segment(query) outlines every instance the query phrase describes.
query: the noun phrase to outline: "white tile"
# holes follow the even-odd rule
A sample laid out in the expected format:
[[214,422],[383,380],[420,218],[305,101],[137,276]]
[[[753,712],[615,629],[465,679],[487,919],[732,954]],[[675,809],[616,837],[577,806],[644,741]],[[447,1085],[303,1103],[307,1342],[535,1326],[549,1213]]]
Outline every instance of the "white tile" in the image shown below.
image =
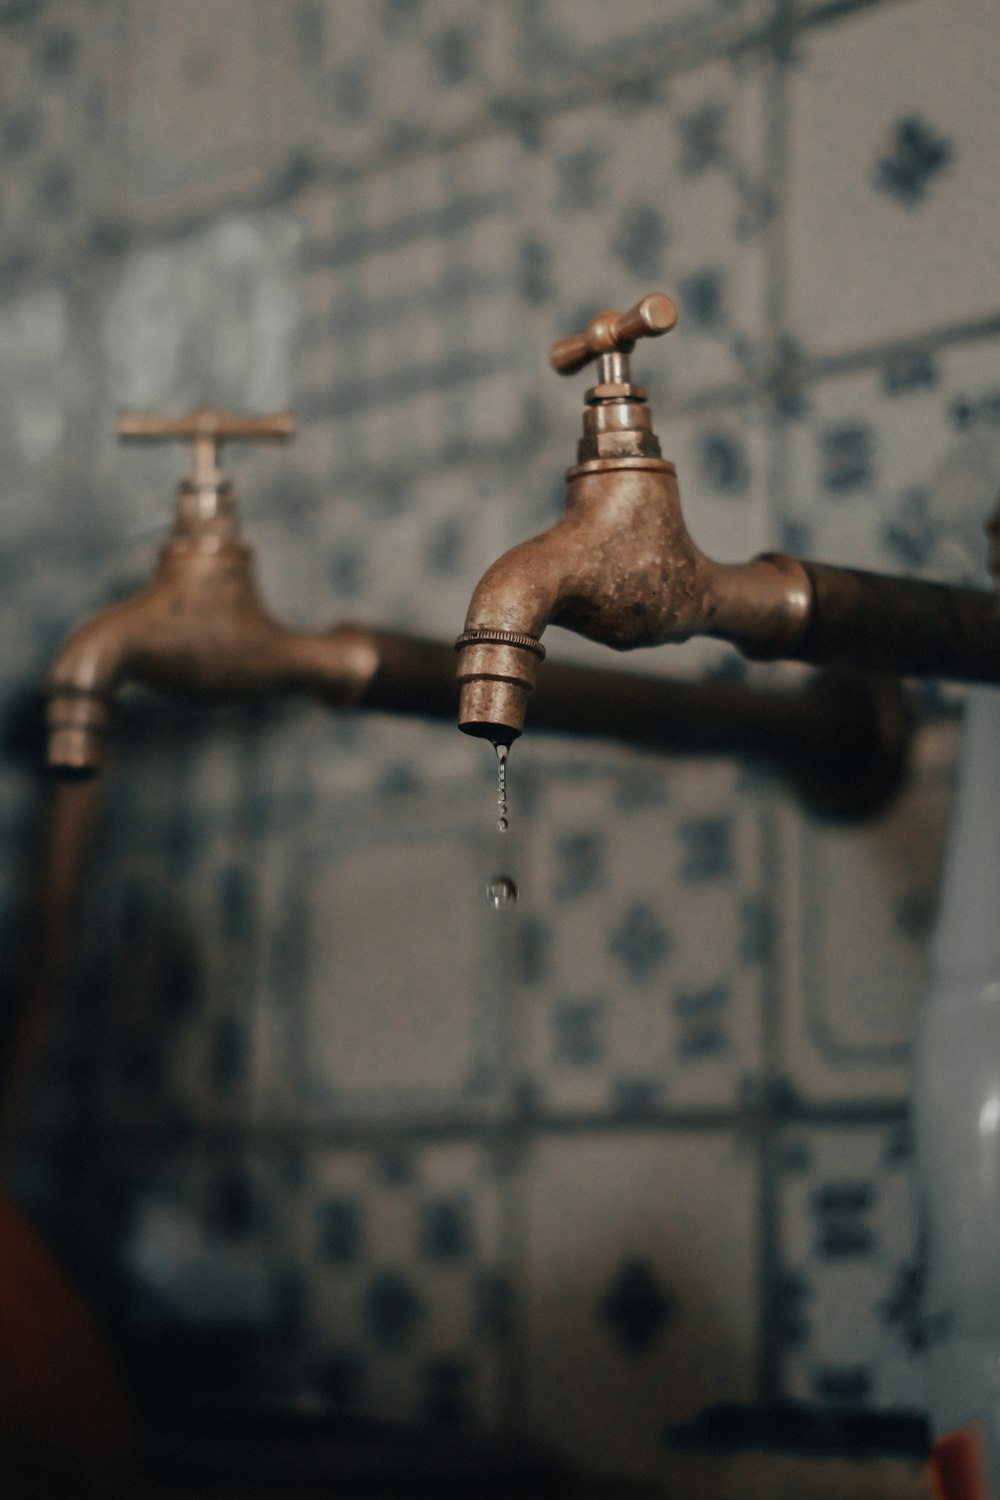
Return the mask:
[[712,1402],[751,1399],[754,1387],[755,1289],[754,1157],[720,1136],[627,1133],[537,1141],[523,1166],[527,1231],[525,1361],[530,1429],[587,1470],[665,1482],[671,1465],[661,1438],[668,1424],[690,1419]]
[[257,190],[280,163],[284,153],[281,61],[284,51],[280,10],[256,2],[248,8],[228,0],[180,0],[166,8],[155,0],[132,0],[126,37],[129,96],[125,122],[129,212],[139,216],[202,208],[216,201],[220,190],[237,193]]
[[[348,807],[331,804],[329,828],[313,854],[312,875],[305,892],[307,973],[302,1094],[296,1107],[328,1117],[354,1114],[364,1117],[446,1109],[480,1113],[494,1103],[498,1084],[497,1027],[503,992],[503,967],[497,927],[484,895],[488,871],[483,846],[486,824],[475,821],[476,808],[454,807],[449,816],[444,801],[423,796],[419,774],[404,748],[401,759],[386,764],[383,794]],[[416,775],[413,794],[396,781]]]
[[790,80],[789,126],[789,291],[791,332],[811,354],[827,353],[996,314],[999,259],[992,228],[998,213],[995,101],[1000,80],[1000,18],[990,0],[909,0],[903,4],[867,8],[835,25],[810,31],[800,40]]
[[933,920],[951,803],[951,779],[958,732],[952,723],[919,730],[911,779],[893,804],[873,822],[851,829],[810,822],[789,806],[782,814],[783,886],[782,942],[785,951],[783,1053],[794,1088],[809,1099],[905,1098],[908,1092],[910,1048],[926,984],[926,941]]

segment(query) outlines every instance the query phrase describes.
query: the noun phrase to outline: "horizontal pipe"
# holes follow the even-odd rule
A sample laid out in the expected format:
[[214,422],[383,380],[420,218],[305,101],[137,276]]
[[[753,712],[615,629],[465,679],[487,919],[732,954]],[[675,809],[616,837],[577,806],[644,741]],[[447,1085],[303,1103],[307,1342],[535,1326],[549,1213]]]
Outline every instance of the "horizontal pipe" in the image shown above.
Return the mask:
[[802,561],[813,594],[806,627],[791,655],[796,659],[817,666],[856,667],[902,675],[939,677],[963,682],[1000,683],[1000,596],[990,591],[873,573]]
[[[884,803],[900,783],[906,768],[914,714],[899,684],[890,678],[853,674],[821,674],[803,686],[767,689],[730,681],[680,681],[659,677],[548,662],[542,668],[527,711],[530,730],[615,741],[665,754],[746,756],[789,776],[809,805],[829,816],[866,816]],[[453,721],[456,709],[455,652],[449,645],[377,631],[378,668],[358,702],[358,707]]]
[[[528,709],[530,730],[619,743],[669,755],[727,755],[747,758],[786,776],[809,806],[827,816],[855,818],[871,815],[898,788],[906,768],[913,719],[899,684],[886,678],[832,673],[821,674],[803,686],[768,688],[730,681],[679,681],[657,676],[547,662],[542,667]],[[456,654],[452,645],[399,633],[343,626],[320,642],[319,660],[337,669],[313,673],[310,687],[332,705],[454,723],[457,706]],[[152,735],[159,741],[190,731],[195,706],[184,708],[188,696],[175,686],[166,721],[147,696],[130,707],[120,705],[117,731],[125,740]],[[344,686],[345,640],[351,645],[350,661],[362,664]],[[327,677],[336,691],[326,691]]]

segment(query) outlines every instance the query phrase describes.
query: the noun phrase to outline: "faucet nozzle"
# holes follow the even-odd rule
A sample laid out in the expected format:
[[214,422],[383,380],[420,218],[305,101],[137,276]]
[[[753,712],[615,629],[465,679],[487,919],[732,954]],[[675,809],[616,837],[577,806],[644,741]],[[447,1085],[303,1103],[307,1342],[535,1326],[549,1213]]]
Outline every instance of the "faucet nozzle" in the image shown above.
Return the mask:
[[535,684],[539,663],[544,659],[545,649],[536,638],[521,632],[480,628],[465,631],[455,643],[459,656],[457,676],[460,683],[459,727],[468,734],[509,746],[522,732],[525,720],[527,697]]

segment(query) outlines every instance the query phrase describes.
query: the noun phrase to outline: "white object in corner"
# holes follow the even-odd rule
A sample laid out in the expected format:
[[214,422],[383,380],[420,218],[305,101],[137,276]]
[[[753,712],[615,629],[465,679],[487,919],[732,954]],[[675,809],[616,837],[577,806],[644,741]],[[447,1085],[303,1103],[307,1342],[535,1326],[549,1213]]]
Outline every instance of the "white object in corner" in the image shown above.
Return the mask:
[[975,689],[967,700],[959,772],[938,923],[932,945],[930,983],[915,1050],[912,1104],[916,1140],[918,1208],[927,1257],[924,1317],[928,1412],[932,1428],[934,1477],[942,1500],[1000,1500],[1000,690]]

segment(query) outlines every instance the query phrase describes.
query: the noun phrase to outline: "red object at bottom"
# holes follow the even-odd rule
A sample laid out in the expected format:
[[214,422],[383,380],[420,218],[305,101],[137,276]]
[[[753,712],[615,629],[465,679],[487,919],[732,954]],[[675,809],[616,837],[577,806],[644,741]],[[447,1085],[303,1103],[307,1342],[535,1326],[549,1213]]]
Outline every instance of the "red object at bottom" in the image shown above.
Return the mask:
[[987,1467],[985,1433],[978,1422],[949,1433],[932,1444],[931,1467],[937,1500],[995,1500],[996,1492],[990,1480]]

